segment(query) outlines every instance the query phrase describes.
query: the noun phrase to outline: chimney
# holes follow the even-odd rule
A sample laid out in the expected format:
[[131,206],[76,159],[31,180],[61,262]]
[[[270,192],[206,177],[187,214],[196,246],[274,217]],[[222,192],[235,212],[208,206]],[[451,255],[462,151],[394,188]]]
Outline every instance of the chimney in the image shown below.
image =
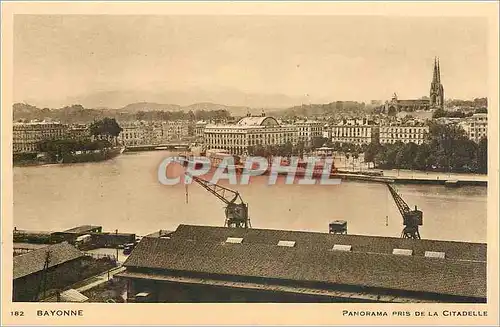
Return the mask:
[[265,113],[263,109],[261,115],[263,117],[265,117]]

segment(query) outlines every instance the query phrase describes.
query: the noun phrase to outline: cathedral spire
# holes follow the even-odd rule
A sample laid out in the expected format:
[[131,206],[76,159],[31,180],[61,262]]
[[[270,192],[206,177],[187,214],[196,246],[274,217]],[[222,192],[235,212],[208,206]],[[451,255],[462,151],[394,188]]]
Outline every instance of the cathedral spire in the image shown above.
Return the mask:
[[429,99],[430,97],[430,106],[436,108],[443,108],[444,104],[444,89],[441,83],[440,74],[440,67],[439,58],[436,56],[434,60],[433,78],[431,83]]
[[439,56],[437,59],[437,82],[440,83],[440,69]]
[[433,78],[432,83],[438,83],[438,66],[437,57],[435,57],[434,63]]

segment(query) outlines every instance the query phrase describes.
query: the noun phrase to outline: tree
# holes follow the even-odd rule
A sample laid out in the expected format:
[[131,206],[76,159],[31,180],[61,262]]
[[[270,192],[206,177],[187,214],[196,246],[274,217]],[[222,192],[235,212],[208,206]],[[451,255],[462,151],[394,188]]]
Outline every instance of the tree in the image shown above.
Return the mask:
[[437,118],[445,117],[446,115],[446,111],[440,108],[438,109],[436,109],[433,113],[432,118],[436,119]]
[[116,139],[123,129],[119,125],[114,118],[105,117],[104,119],[95,121],[91,123],[89,128],[91,135],[96,136],[102,136],[111,137]]
[[419,146],[414,160],[414,166],[415,168],[420,170],[424,170],[430,167],[429,156],[430,158],[431,150],[429,145],[425,143]]
[[375,158],[377,154],[381,149],[381,145],[379,143],[371,142],[366,148],[366,149],[364,152],[364,158],[365,162],[375,162]]
[[486,137],[483,137],[479,142],[477,149],[477,156],[476,154],[477,162],[477,170],[478,172],[486,174],[488,169],[488,142]]
[[328,140],[328,138],[320,137],[314,137],[312,140],[312,147],[314,148],[318,148],[323,146]]

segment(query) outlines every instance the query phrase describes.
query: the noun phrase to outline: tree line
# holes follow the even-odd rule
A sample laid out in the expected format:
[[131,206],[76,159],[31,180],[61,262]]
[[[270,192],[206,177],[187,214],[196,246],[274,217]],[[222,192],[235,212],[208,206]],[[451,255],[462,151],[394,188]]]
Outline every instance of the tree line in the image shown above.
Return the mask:
[[443,117],[452,118],[463,118],[470,117],[475,113],[487,113],[487,108],[480,108],[478,109],[477,109],[473,112],[468,112],[466,113],[462,111],[449,111],[442,109],[436,109],[431,117],[435,119]]
[[383,145],[376,143],[370,143],[365,152],[365,162],[374,162],[375,166],[384,169],[400,169],[431,170],[447,172],[466,172],[487,173],[487,138],[482,138],[478,144],[468,138],[464,130],[457,126],[431,123],[427,142],[420,145],[413,143],[405,143],[399,142],[392,144],[387,144]]
[[153,110],[148,111],[128,112],[115,109],[89,109],[77,104],[56,109],[45,108],[41,109],[28,104],[17,103],[13,105],[13,121],[45,120],[49,119],[59,121],[66,124],[79,123],[88,123],[97,120],[101,120],[107,117],[122,121],[147,120],[151,121],[156,120],[168,121],[175,120],[204,120],[208,121],[212,120],[216,121],[230,118],[231,116],[227,110],[215,110],[211,111],[201,110],[189,111],[185,112],[181,110],[177,111]]

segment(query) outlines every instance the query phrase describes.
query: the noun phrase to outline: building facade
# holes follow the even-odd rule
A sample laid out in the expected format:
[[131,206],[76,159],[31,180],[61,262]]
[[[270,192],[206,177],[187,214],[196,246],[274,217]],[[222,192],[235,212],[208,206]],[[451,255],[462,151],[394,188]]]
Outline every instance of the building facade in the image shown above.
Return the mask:
[[462,126],[465,130],[469,138],[470,139],[477,143],[484,137],[488,137],[488,123],[487,114],[483,113],[474,114],[466,120]]
[[397,142],[409,143],[411,142],[419,145],[424,143],[429,132],[429,127],[423,123],[417,122],[409,122],[407,123],[382,123],[379,128],[379,142],[382,144],[393,144]]
[[121,123],[122,131],[118,137],[121,144],[130,146],[137,145],[141,145],[145,143],[143,143],[144,135],[144,130],[139,122],[128,122],[126,123]]
[[189,121],[138,121],[121,123],[122,131],[119,136],[119,139],[122,144],[131,146],[136,145],[158,145],[167,143],[170,141],[174,141],[181,140],[189,136]]
[[197,142],[203,142],[204,140],[204,132],[205,128],[208,124],[207,122],[203,121],[197,121],[195,125],[195,138]]
[[250,147],[259,146],[280,145],[288,143],[296,144],[298,139],[297,134],[297,128],[292,125],[281,125],[274,117],[258,116],[249,116],[240,119],[236,124],[230,125],[206,125],[204,131],[205,147],[208,149],[222,149],[238,155],[247,154]]
[[310,120],[300,121],[294,123],[297,130],[298,142],[303,142],[307,146],[311,146],[313,138],[322,137],[323,135],[324,123]]
[[[43,289],[50,290],[61,288],[76,282],[77,272],[85,268],[85,256],[73,246],[65,242],[52,245],[20,255],[14,256],[13,263],[13,301],[19,301],[26,302],[35,301],[39,291],[43,293]],[[45,279],[45,288],[41,281]]]
[[88,139],[91,137],[88,125],[84,124],[73,124],[68,127],[67,132],[67,137],[71,139],[77,140],[81,140]]
[[344,120],[338,124],[331,127],[331,141],[334,143],[348,143],[352,144],[361,145],[368,144],[377,140],[375,139],[377,135],[376,130],[379,128],[375,124],[367,119],[350,119],[348,120]]
[[190,122],[186,120],[179,120],[175,121],[167,121],[162,123],[163,137],[164,141],[181,140],[189,136],[189,128]]
[[43,140],[58,139],[64,138],[68,130],[68,125],[62,124],[58,122],[47,122],[43,121],[41,122],[19,123],[13,123],[13,154],[22,153],[34,153],[38,151],[38,143]]
[[386,113],[389,115],[394,115],[400,112],[411,112],[423,110],[430,110],[430,103],[428,99],[408,99],[404,100],[398,99],[396,92],[392,98],[390,102],[386,104]]

